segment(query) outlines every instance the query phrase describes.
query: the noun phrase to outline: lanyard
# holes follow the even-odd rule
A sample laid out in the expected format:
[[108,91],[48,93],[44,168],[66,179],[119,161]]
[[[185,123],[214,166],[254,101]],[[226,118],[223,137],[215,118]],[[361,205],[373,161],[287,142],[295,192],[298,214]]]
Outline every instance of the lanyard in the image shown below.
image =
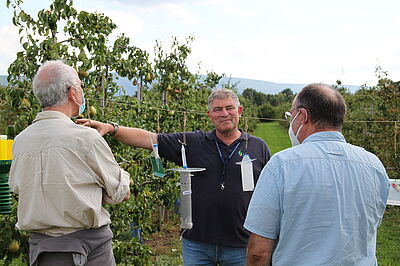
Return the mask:
[[215,142],[220,159],[223,165],[222,174],[219,179],[221,187],[221,190],[224,190],[225,173],[226,167],[229,161],[240,144],[240,141],[236,144],[233,150],[229,155],[227,158],[223,158],[225,157],[223,156],[220,148],[217,141],[215,139]]

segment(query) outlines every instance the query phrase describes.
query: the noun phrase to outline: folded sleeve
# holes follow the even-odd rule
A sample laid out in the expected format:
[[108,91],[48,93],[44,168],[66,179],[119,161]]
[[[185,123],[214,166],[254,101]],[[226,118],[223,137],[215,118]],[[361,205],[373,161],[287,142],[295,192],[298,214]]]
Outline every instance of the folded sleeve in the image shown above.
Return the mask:
[[90,151],[87,155],[88,161],[89,166],[95,174],[96,181],[103,190],[103,202],[111,204],[116,204],[122,202],[124,198],[127,194],[129,190],[130,177],[129,173],[120,168],[113,155],[110,148],[106,142],[102,137],[99,137],[94,143]]

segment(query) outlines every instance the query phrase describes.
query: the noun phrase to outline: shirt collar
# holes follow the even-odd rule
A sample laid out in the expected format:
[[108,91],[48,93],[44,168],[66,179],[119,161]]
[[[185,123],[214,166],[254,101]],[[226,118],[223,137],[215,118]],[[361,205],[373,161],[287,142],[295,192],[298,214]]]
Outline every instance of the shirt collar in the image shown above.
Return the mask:
[[[213,130],[206,133],[206,138],[212,141],[214,141],[218,139],[216,135],[216,129],[213,129]],[[243,132],[243,130],[241,129],[238,130],[241,132],[241,136],[239,138],[242,142],[243,140],[245,141],[249,139],[247,138],[249,138],[247,133]]]
[[71,121],[69,122],[73,123],[71,119],[68,116],[61,112],[57,111],[43,111],[39,113],[38,113],[36,117],[33,121],[32,123],[34,123],[41,120],[52,119],[61,119]]
[[332,141],[347,142],[341,132],[337,131],[322,131],[312,134],[305,139],[302,143],[312,142],[325,141]]

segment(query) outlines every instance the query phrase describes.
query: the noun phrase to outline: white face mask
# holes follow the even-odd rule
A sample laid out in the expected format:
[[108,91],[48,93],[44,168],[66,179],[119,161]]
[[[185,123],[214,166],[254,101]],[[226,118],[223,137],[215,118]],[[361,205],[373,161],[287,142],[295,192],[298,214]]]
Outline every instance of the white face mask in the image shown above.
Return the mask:
[[[293,131],[292,125],[294,121],[297,117],[299,115],[300,111],[299,111],[295,116],[290,123],[290,126],[288,132],[292,145],[293,146],[295,146],[300,144],[300,142],[297,137],[300,131],[304,124],[301,125],[297,131],[297,132],[295,135]],[[306,121],[307,119],[307,111],[306,113]]]

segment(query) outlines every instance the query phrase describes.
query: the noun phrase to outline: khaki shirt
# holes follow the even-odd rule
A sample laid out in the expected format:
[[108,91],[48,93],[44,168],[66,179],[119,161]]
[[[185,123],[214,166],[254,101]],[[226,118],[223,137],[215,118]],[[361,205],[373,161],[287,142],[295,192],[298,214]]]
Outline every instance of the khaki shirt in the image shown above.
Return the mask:
[[15,138],[13,146],[13,158],[9,178],[9,184],[14,193],[19,194],[18,209],[18,220],[16,227],[21,230],[32,231],[52,235],[61,235],[88,228],[95,228],[111,223],[109,214],[102,206],[103,202],[114,204],[121,202],[129,191],[129,174],[119,167],[109,147],[106,142],[95,129],[76,124],[64,114],[56,111],[44,111],[39,113],[31,125],[23,131]]

